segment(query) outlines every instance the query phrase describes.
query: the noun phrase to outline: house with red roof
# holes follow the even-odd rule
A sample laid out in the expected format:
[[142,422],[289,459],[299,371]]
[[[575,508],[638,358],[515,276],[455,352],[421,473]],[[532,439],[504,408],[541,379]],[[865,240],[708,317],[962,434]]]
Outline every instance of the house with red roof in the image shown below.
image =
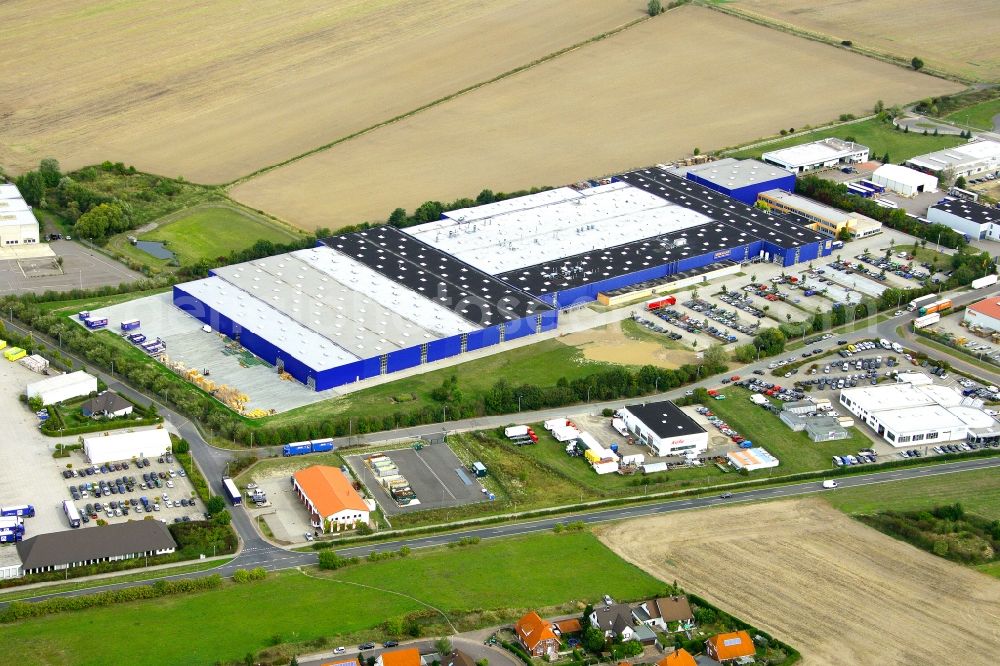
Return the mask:
[[514,628],[519,641],[531,656],[540,657],[547,655],[554,658],[558,652],[560,641],[552,627],[552,623],[543,619],[536,612],[531,611],[518,620]]
[[353,528],[359,524],[369,522],[370,508],[344,473],[338,467],[314,465],[294,473],[292,480],[293,489],[310,514],[312,526],[327,532]]
[[722,663],[745,657],[751,657],[755,655],[756,649],[750,636],[745,630],[732,632],[715,635],[706,641],[706,654],[716,661]]

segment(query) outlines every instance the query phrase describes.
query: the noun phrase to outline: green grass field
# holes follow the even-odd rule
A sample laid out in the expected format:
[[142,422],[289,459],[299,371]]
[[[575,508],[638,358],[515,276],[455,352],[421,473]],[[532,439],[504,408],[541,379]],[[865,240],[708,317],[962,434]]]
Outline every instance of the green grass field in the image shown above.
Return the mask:
[[909,511],[930,508],[959,501],[967,511],[987,518],[1000,520],[1000,472],[988,469],[935,476],[926,478],[896,481],[853,488],[842,488],[822,496],[831,504],[843,512],[854,514],[874,513],[883,510]]
[[167,222],[150,232],[140,236],[140,240],[161,241],[176,254],[181,264],[189,264],[201,259],[211,259],[228,256],[231,251],[245,249],[259,240],[266,240],[276,243],[287,243],[297,239],[297,234],[265,219],[233,208],[220,206],[198,208]]
[[545,340],[540,342],[437,370],[400,379],[350,394],[342,399],[317,403],[292,410],[268,419],[268,423],[278,424],[298,422],[303,419],[313,419],[345,414],[360,417],[375,415],[381,416],[394,411],[411,412],[427,407],[442,409],[430,396],[431,391],[440,386],[445,379],[453,375],[457,376],[459,389],[467,396],[484,391],[492,386],[499,378],[506,378],[513,384],[527,383],[542,386],[553,386],[561,376],[571,380],[589,375],[610,366],[601,363],[586,361],[577,348],[565,345],[555,340]]
[[6,626],[0,632],[0,646],[24,665],[49,664],[96,665],[130,660],[129,656],[142,647],[142,663],[151,665],[208,664],[223,660],[238,660],[273,643],[310,641],[322,637],[337,637],[339,641],[386,638],[377,627],[386,620],[427,609],[422,603],[387,591],[404,593],[444,611],[456,623],[466,611],[477,609],[507,610],[556,606],[575,600],[594,601],[606,592],[630,600],[663,591],[663,584],[618,558],[589,533],[568,533],[559,535],[548,534],[484,543],[464,548],[416,552],[408,558],[363,565],[334,572],[309,572],[322,580],[294,570],[272,575],[264,582],[242,585],[229,584],[221,590],[118,605],[106,608],[68,613]]
[[860,449],[870,447],[872,442],[856,429],[850,428],[851,437],[844,440],[820,443],[812,442],[804,431],[794,432],[779,420],[777,416],[749,402],[750,391],[740,388],[732,387],[723,392],[728,398],[721,401],[713,400],[707,405],[711,410],[746,438],[766,449],[780,460],[780,467],[751,474],[751,478],[760,475],[780,475],[833,468],[832,455],[856,452]]
[[876,119],[872,119],[852,124],[817,131],[753,148],[738,150],[726,155],[738,158],[759,158],[762,153],[830,137],[844,138],[853,137],[855,141],[869,147],[873,158],[881,158],[887,151],[893,163],[899,163],[916,155],[956,146],[966,141],[957,136],[926,136],[918,132],[905,133],[894,129],[892,125]]
[[944,117],[944,120],[948,120],[968,126],[985,130],[993,130],[993,118],[1000,114],[1000,98],[991,100],[987,101],[953,112]]
[[667,349],[686,350],[692,349],[678,341],[671,339],[664,335],[649,330],[632,319],[625,319],[621,321],[621,329],[626,336],[634,340],[650,342],[660,345]]

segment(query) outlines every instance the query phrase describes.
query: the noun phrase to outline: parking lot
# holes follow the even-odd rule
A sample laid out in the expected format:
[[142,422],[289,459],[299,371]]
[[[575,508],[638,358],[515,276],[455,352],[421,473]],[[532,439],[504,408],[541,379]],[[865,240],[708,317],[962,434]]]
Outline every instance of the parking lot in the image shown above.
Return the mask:
[[927,327],[927,331],[953,336],[957,344],[971,353],[984,359],[1000,365],[1000,343],[995,343],[988,337],[980,337],[961,325],[963,313],[956,313],[941,318],[937,323]]
[[64,261],[61,265],[33,260],[19,260],[10,259],[0,260],[0,294],[15,294],[29,292],[39,293],[49,290],[87,289],[107,285],[115,285],[140,279],[141,275],[110,258],[73,241],[60,240],[49,243],[49,247]]
[[425,445],[422,450],[404,449],[384,452],[398,468],[401,475],[407,479],[420,504],[400,507],[380,485],[374,475],[364,462],[364,455],[348,456],[347,462],[386,514],[391,516],[406,512],[455,506],[476,502],[488,501],[482,486],[472,473],[468,471],[447,445],[443,444]]
[[[32,504],[36,511],[35,517],[25,519],[25,538],[70,528],[62,506],[63,500],[73,500],[82,516],[87,505],[101,502],[102,509],[87,516],[84,527],[95,524],[94,515],[110,523],[146,516],[146,512],[137,512],[130,502],[146,495],[154,506],[153,496],[159,498],[160,511],[151,508],[149,513],[168,522],[187,515],[190,520],[203,512],[199,501],[193,506],[174,505],[174,501],[193,497],[193,489],[176,463],[159,463],[154,457],[149,468],[136,468],[130,460],[128,469],[100,471],[97,467],[91,475],[79,476],[81,471],[91,467],[80,451],[74,451],[68,458],[52,458],[56,444],[78,444],[78,436],[51,438],[40,434],[38,418],[18,398],[27,383],[38,380],[40,376],[15,363],[1,361],[0,366],[0,404],[5,405],[5,437],[0,438],[0,492],[0,505]],[[160,479],[161,488],[141,489],[142,474],[156,471],[168,478]],[[119,507],[117,516],[114,511],[119,501],[129,506],[128,515]],[[129,476],[136,476],[136,484],[125,483]],[[120,493],[116,479],[121,479],[124,493]],[[106,495],[100,490],[102,480],[108,490]],[[106,506],[111,502],[116,503],[109,513]],[[82,483],[87,496],[79,489]],[[73,491],[77,493],[79,500],[74,500]],[[172,468],[175,476],[169,476]],[[170,501],[168,506],[164,493]]]
[[257,480],[258,486],[266,495],[269,506],[259,508],[249,501],[244,504],[252,516],[262,518],[271,530],[276,540],[289,543],[304,542],[306,533],[312,534],[316,528],[311,527],[310,517],[304,505],[298,498],[292,487],[289,474],[283,473],[264,477]]

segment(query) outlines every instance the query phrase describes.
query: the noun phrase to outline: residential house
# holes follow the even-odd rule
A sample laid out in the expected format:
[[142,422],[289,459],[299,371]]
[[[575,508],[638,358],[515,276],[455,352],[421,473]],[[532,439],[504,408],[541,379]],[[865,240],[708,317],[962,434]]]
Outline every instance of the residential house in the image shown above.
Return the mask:
[[572,618],[552,623],[556,634],[561,637],[568,634],[577,634],[582,632],[582,626],[579,618]]
[[608,638],[615,638],[625,641],[632,640],[635,636],[635,620],[633,616],[631,607],[626,604],[617,603],[602,606],[595,608],[589,617],[591,625],[600,628]]
[[404,648],[381,653],[376,659],[375,666],[422,666],[421,661],[421,656],[417,648]]
[[133,404],[113,391],[105,391],[81,404],[81,411],[84,416],[94,418],[110,418],[126,416],[132,414],[134,408]]
[[720,663],[755,655],[755,647],[751,638],[746,631],[741,631],[719,634],[710,638],[706,642],[706,654],[711,658]]
[[693,613],[686,596],[669,596],[645,601],[633,608],[633,614],[637,622],[664,631],[669,631],[671,623],[679,623],[685,628],[689,627],[694,621]]
[[696,666],[696,660],[691,654],[684,649],[680,648],[668,654],[655,665],[658,666]]
[[560,643],[551,623],[543,619],[535,612],[531,611],[518,620],[514,628],[520,643],[532,656],[539,657],[547,655],[553,657],[557,655]]
[[[441,666],[475,666],[475,660],[469,655],[463,652],[456,650],[447,655],[443,655],[439,656],[439,661]],[[433,660],[429,663],[433,664]]]

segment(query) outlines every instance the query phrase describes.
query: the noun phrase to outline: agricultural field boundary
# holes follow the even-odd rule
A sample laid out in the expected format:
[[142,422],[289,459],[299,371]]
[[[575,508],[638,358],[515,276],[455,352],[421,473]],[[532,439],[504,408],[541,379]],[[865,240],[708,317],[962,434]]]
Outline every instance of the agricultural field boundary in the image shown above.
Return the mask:
[[875,113],[866,116],[844,121],[839,121],[816,127],[803,130],[795,133],[782,136],[776,136],[746,144],[720,150],[718,153],[722,155],[748,150],[815,133],[872,120],[878,117]]
[[[823,33],[811,31],[764,16],[736,8],[728,4],[709,1],[695,3],[700,5],[759,25],[832,46],[836,48],[860,54],[870,58],[909,69],[911,68],[909,61],[902,57],[896,56],[873,49],[853,45],[849,47],[842,45],[841,41],[830,35]],[[986,82],[964,78],[952,73],[925,66],[919,71],[936,77],[968,85]]]
[[455,92],[424,104],[411,110],[339,138],[277,163],[263,167],[223,185],[223,189],[227,190],[274,170],[284,167],[321,152],[384,127],[388,126],[454,99],[538,66],[591,44],[612,37],[652,18],[648,16],[642,17],[558,50],[497,75],[489,79],[466,87]]

